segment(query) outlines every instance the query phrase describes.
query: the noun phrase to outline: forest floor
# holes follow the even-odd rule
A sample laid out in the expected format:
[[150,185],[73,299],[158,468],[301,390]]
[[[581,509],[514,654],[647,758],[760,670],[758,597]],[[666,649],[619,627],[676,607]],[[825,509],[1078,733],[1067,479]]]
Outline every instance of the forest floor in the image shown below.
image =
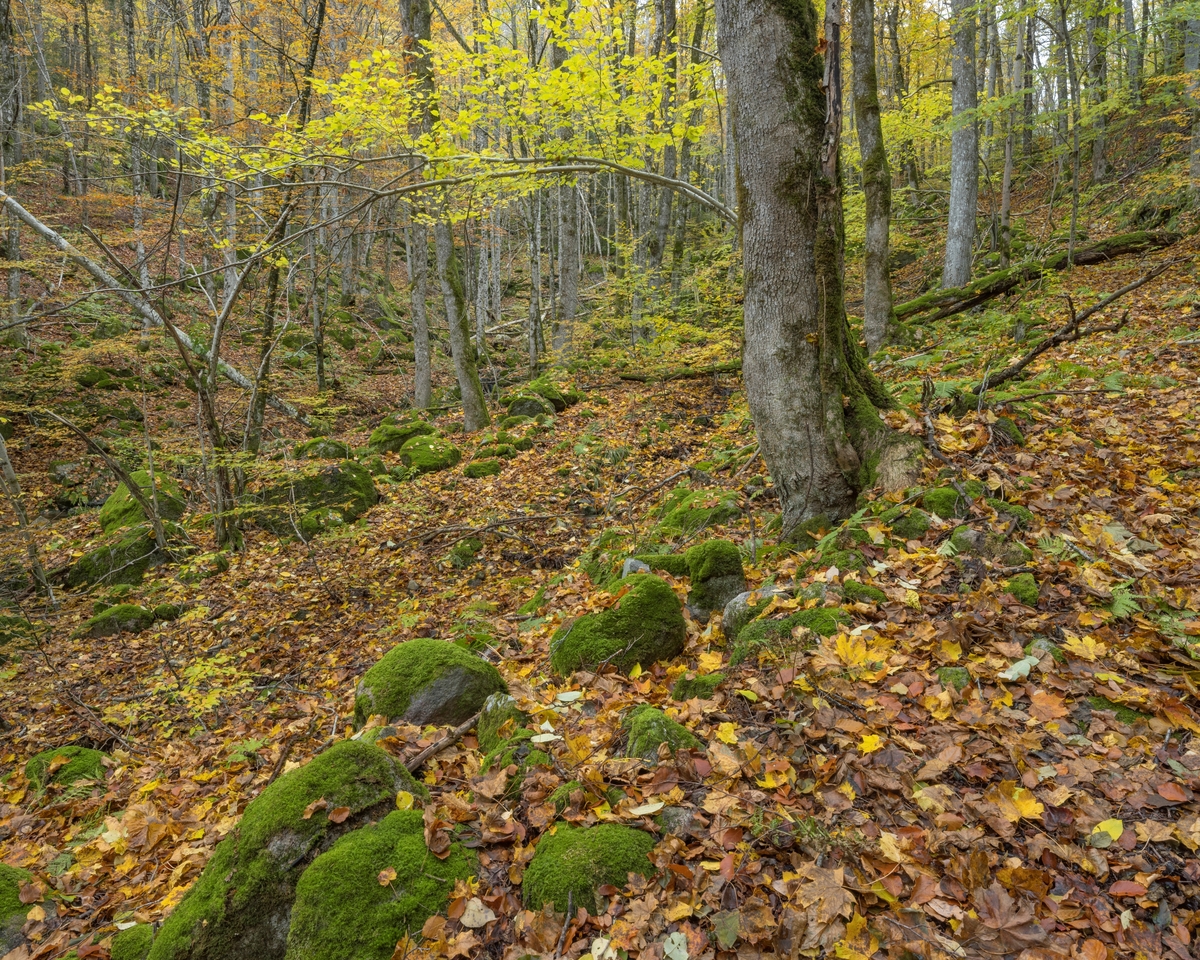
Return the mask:
[[[1003,444],[992,408],[958,419],[931,417],[946,464],[930,458],[924,486],[978,480],[991,496],[1029,509],[1024,527],[979,496],[962,519],[936,519],[920,538],[898,540],[870,507],[824,544],[859,550],[864,569],[839,570],[823,551],[779,548],[769,533],[776,510],[736,375],[638,384],[600,367],[568,376],[584,396],[496,477],[468,480],[456,469],[389,486],[365,520],[305,543],[256,532],[223,572],[185,584],[174,567],[152,572],[128,601],[187,604],[186,614],[138,633],[94,638],[78,630],[92,616],[94,595],[64,592],[57,612],[24,597],[32,634],[14,639],[0,675],[0,860],[34,872],[31,905],[53,893],[58,915],[32,916],[20,958],[103,957],[117,924],[160,921],[180,900],[244,808],[272,778],[349,734],[356,680],[394,644],[419,635],[468,639],[497,663],[522,707],[563,737],[550,746],[554,766],[531,769],[518,794],[507,795],[481,769],[473,732],[434,755],[421,770],[439,815],[475,838],[480,881],[456,894],[447,920],[430,923],[408,956],[582,956],[599,936],[637,958],[796,956],[1200,957],[1200,352],[1192,265],[1183,265],[1141,288],[1108,310],[1109,321],[1129,309],[1129,325],[1046,353],[1000,409],[1021,424],[1025,446]],[[564,621],[612,603],[578,562],[611,566],[652,538],[666,496],[681,488],[738,504],[732,520],[669,542],[675,548],[718,535],[741,545],[749,586],[823,583],[846,621],[828,638],[798,629],[734,666],[719,620],[687,616],[688,644],[678,660],[632,672],[555,678],[548,666],[548,640]],[[1141,274],[1150,261],[1079,269],[1042,295],[1023,344],[1010,337],[1020,298],[930,329],[923,350],[893,351],[879,369],[901,398],[915,403],[925,376],[941,386],[980,379],[1061,322],[1061,292],[1083,306]],[[658,878],[614,892],[602,916],[524,910],[519,878],[555,820],[623,823],[659,833]],[[38,795],[22,773],[29,756],[64,743],[100,747],[112,755],[107,780],[84,796]],[[705,745],[653,766],[623,757],[622,714],[642,702],[664,707]],[[48,567],[61,568],[100,537],[94,510],[39,519],[36,531]],[[349,388],[339,436],[355,445],[401,395],[398,379],[378,376]],[[949,539],[959,525],[1024,542],[1033,558],[1018,565],[956,551]],[[11,445],[22,476],[43,476],[64,442],[21,427]],[[617,805],[584,791],[557,817],[549,793],[573,779],[625,792]],[[679,676],[724,673],[712,699],[673,702],[669,693]],[[190,442],[164,401],[149,427],[166,447]],[[390,747],[411,758],[446,732],[403,727]],[[652,814],[663,804],[692,811],[682,835],[663,835]],[[881,589],[885,600],[847,601],[836,588],[851,578]],[[464,923],[465,902],[478,897],[496,917],[476,926]],[[888,414],[896,427],[925,435],[916,407]],[[51,485],[26,484],[32,513],[51,503]],[[1038,594],[1020,601],[1007,585],[1032,573]],[[213,557],[202,524],[190,525],[203,564]],[[807,602],[786,598],[765,614],[782,618]],[[22,549],[6,504],[4,547]],[[1194,256],[1195,237],[1155,258]]]

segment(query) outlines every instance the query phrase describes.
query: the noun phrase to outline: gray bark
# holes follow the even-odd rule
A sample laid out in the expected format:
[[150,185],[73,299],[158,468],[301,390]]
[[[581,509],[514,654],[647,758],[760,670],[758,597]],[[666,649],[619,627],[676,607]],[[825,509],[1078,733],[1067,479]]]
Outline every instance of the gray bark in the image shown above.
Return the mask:
[[951,139],[951,176],[947,235],[942,283],[943,287],[961,287],[970,280],[976,221],[978,180],[978,131],[975,113],[977,106],[977,92],[975,70],[975,38],[974,5],[967,0],[953,0],[952,76],[953,80],[952,100],[953,128]]
[[477,355],[471,332],[464,291],[462,267],[454,246],[453,229],[448,220],[440,220],[434,227],[437,262],[449,327],[449,339],[458,383],[461,391],[464,414],[464,429],[468,432],[480,430],[491,422],[477,368]]
[[1190,19],[1186,25],[1184,52],[1185,70],[1192,76],[1188,86],[1188,95],[1191,102],[1192,132],[1189,165],[1190,183],[1192,194],[1200,196],[1200,79],[1196,76],[1200,68],[1200,19]]
[[428,283],[428,258],[429,248],[427,227],[423,222],[413,221],[409,229],[408,262],[410,280],[414,353],[414,406],[419,409],[427,409],[431,404],[431,349],[427,311]]

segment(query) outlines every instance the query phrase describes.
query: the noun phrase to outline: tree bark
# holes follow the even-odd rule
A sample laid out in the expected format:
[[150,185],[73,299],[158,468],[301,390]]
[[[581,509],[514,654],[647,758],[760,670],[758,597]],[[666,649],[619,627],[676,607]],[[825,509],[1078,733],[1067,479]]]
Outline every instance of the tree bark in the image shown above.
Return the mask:
[[977,91],[975,69],[975,38],[974,5],[967,0],[953,0],[952,76],[953,80],[952,99],[953,128],[951,138],[951,176],[947,235],[942,283],[944,287],[960,287],[970,280],[976,225],[978,179],[978,130],[975,115],[977,108]]
[[462,396],[464,415],[464,429],[468,432],[480,430],[491,422],[477,368],[477,355],[471,334],[463,284],[462,268],[454,245],[453,228],[449,220],[442,219],[435,226],[436,257],[449,326],[449,339],[458,382]]
[[852,512],[857,494],[869,481],[887,432],[874,410],[892,401],[871,374],[850,334],[843,303],[843,225],[837,149],[840,132],[840,18],[837,0],[828,0],[826,19],[827,62],[818,53],[818,27],[812,5],[781,0],[717,0],[718,45],[728,81],[728,103],[738,163],[738,188],[745,277],[743,378],[761,449],[782,503],[784,539],[799,534],[808,520],[841,518]]
[[889,268],[889,237],[891,202],[891,174],[881,126],[876,65],[874,0],[851,0],[853,90],[866,210],[866,227],[863,295],[863,324],[868,352],[873,353],[889,340],[892,321],[892,297]]

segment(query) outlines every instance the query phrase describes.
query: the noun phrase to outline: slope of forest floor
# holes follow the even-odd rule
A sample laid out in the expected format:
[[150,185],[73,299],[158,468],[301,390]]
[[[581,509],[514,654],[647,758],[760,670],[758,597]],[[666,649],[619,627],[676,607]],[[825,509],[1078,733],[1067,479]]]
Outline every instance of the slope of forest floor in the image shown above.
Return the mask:
[[[1200,397],[1193,266],[1181,265],[1109,309],[1110,321],[1129,309],[1127,326],[1046,353],[1008,393],[1004,409],[930,418],[945,463],[930,458],[924,487],[978,481],[986,491],[960,519],[936,519],[921,537],[898,539],[870,505],[808,552],[776,547],[769,531],[776,510],[736,375],[638,384],[600,368],[568,376],[584,396],[496,477],[468,480],[456,469],[389,486],[363,521],[305,543],[253,533],[220,573],[187,584],[165,567],[132,591],[132,602],[187,605],[183,616],[136,633],[94,638],[79,630],[92,614],[94,596],[66,593],[56,613],[25,597],[33,634],[14,640],[0,685],[0,860],[35,873],[30,904],[56,893],[57,915],[31,920],[35,946],[21,957],[102,956],[116,924],[159,921],[177,904],[244,807],[273,778],[349,734],[356,680],[394,644],[418,636],[461,638],[496,662],[521,705],[562,737],[514,795],[480,772],[481,753],[470,732],[422,767],[437,814],[477,840],[479,885],[458,891],[447,921],[428,924],[408,956],[582,956],[599,936],[637,957],[791,956],[1200,956]],[[717,616],[705,623],[689,615],[683,656],[633,672],[552,676],[548,640],[564,621],[613,602],[590,577],[655,539],[665,497],[681,488],[738,506],[728,522],[668,541],[677,550],[706,537],[729,537],[741,546],[749,585],[791,587],[763,616],[780,618],[808,606],[838,606],[843,621],[829,638],[795,628],[738,663]],[[924,347],[892,352],[879,369],[911,408],[888,415],[895,427],[926,435],[916,404],[928,377],[936,400],[1019,357],[1036,337],[1060,324],[1064,291],[1082,307],[1141,274],[1149,262],[1080,269],[1037,297],[958,317],[927,333]],[[559,819],[578,824],[617,821],[658,833],[657,878],[614,893],[601,917],[525,911],[518,882],[541,837]],[[83,797],[38,796],[22,774],[28,756],[67,743],[103,748],[114,758],[106,782]],[[654,765],[624,757],[621,721],[630,705],[663,706],[705,744]],[[94,510],[37,521],[44,562],[60,568],[100,535]],[[386,376],[348,388],[345,438],[359,444],[401,392]],[[950,539],[959,527],[1025,544],[1032,558],[1016,564]],[[676,679],[722,672],[711,700],[672,701]],[[13,451],[23,474],[44,474],[51,451],[19,435]],[[413,757],[446,732],[403,727],[392,748]],[[654,820],[660,803],[686,811],[685,826],[668,836]],[[156,440],[187,445],[186,426],[151,418]],[[575,779],[590,785],[557,815],[549,794]],[[478,896],[496,918],[466,926],[464,902]],[[996,412],[1016,418],[1026,444],[1004,443]],[[884,599],[846,600],[849,579],[879,588]],[[859,571],[829,561],[852,547],[866,559]],[[1012,580],[1029,574],[1037,595],[1014,596]],[[52,500],[50,486],[27,491],[34,511]],[[1196,253],[1194,237],[1168,253],[1185,261]],[[1027,508],[1030,520],[996,508],[1000,500]],[[6,507],[6,548],[20,548]],[[609,786],[624,792],[614,805],[598,791]],[[1013,340],[1014,316],[1029,328]]]

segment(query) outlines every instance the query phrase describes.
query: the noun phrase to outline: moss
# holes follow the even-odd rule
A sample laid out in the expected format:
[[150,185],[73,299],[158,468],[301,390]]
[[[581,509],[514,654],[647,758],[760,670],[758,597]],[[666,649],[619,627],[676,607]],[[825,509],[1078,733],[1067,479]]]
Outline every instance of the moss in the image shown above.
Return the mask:
[[524,417],[535,418],[541,415],[550,415],[553,411],[553,405],[540,396],[531,393],[519,395],[511,400],[507,406],[507,411],[510,418],[519,416]]
[[345,521],[341,512],[334,508],[322,507],[307,511],[301,518],[298,525],[300,534],[306,541],[314,538],[328,531],[345,525]]
[[[164,923],[149,955],[150,960],[262,960],[283,957],[296,885],[306,866],[340,836],[394,809],[396,792],[402,789],[425,798],[429,794],[397,761],[377,746],[355,741],[342,741],[268,786],[248,805],[238,826],[218,844],[200,877]],[[330,820],[326,811],[348,806],[350,813],[340,824]],[[322,799],[326,806],[304,819],[305,809]]]
[[122,603],[105,609],[87,621],[79,632],[94,637],[110,636],[124,632],[138,633],[150,625],[156,620],[155,611],[133,604]]
[[731,491],[694,491],[684,487],[677,487],[667,497],[662,508],[657,528],[660,535],[673,536],[689,533],[724,523],[740,515],[741,509],[738,503],[739,493]]
[[959,517],[966,516],[968,508],[967,504],[953,487],[946,486],[927,490],[922,497],[922,507],[941,518],[947,520]]
[[475,460],[467,464],[462,471],[465,477],[475,479],[499,475],[502,470],[502,465],[498,459],[491,458],[489,459]]
[[670,718],[661,710],[652,706],[643,704],[630,711],[622,725],[628,732],[628,743],[627,754],[653,763],[658,761],[660,744],[666,743],[672,754],[679,750],[702,748],[702,742],[685,727]]
[[[105,533],[111,533],[121,528],[133,526],[145,520],[141,507],[122,482],[106,500],[98,515],[99,522]],[[175,480],[156,470],[154,482],[160,519],[174,521],[182,517],[186,506],[183,491]],[[150,501],[151,480],[148,471],[139,470],[131,474],[131,478]]]
[[506,739],[499,742],[495,748],[485,755],[481,762],[481,772],[486,774],[494,769],[505,769],[513,765],[518,769],[508,785],[509,790],[521,784],[528,769],[534,766],[552,766],[553,762],[549,755],[532,743],[532,738],[537,735],[536,731],[525,728],[519,728]]
[[1049,653],[1056,663],[1063,664],[1067,662],[1067,655],[1061,648],[1046,637],[1039,636],[1030,641],[1024,648],[1024,652],[1028,655],[1039,656],[1044,653]]
[[532,597],[518,608],[517,613],[521,615],[530,616],[538,614],[545,604],[546,586],[540,586]]
[[298,444],[294,449],[293,454],[296,459],[346,460],[351,458],[351,450],[349,445],[339,440],[326,437],[317,437]]
[[289,477],[288,482],[268,487],[258,497],[266,507],[254,510],[253,517],[258,525],[279,535],[295,534],[291,512],[299,512],[301,531],[307,538],[334,524],[327,516],[312,511],[335,511],[342,523],[352,523],[367,512],[379,499],[370,473],[365,467],[351,460],[344,460],[339,463],[310,468]]
[[1149,719],[1149,715],[1145,714],[1101,696],[1088,697],[1088,702],[1092,709],[1114,712],[1117,720],[1128,725],[1133,725],[1141,721]]
[[448,555],[451,565],[456,569],[464,569],[472,564],[483,547],[482,541],[477,538],[470,537],[456,543],[450,550]]
[[884,512],[881,516],[881,520],[888,525],[894,535],[905,540],[919,540],[930,527],[930,518],[928,514],[916,508],[895,507]]
[[1004,581],[1004,589],[1025,606],[1036,607],[1039,595],[1039,586],[1032,573],[1023,573]]
[[490,753],[525,724],[528,718],[526,714],[517,707],[514,699],[506,693],[491,693],[484,702],[476,728],[477,737],[480,749],[485,753]]
[[524,436],[514,440],[513,445],[514,449],[520,452],[526,452],[534,448],[534,440],[529,436]]
[[672,699],[676,701],[684,701],[692,699],[712,699],[717,687],[724,681],[725,677],[721,672],[707,675],[700,675],[693,678],[680,677],[676,682],[671,693]]
[[626,591],[614,606],[597,613],[583,616],[558,631],[551,640],[551,664],[555,671],[565,676],[578,669],[594,669],[607,662],[626,672],[636,664],[648,665],[677,655],[682,650],[686,636],[686,628],[679,602],[671,588],[661,579],[651,574],[635,574],[618,581],[613,592]]
[[154,938],[154,929],[151,924],[139,923],[132,927],[118,932],[112,941],[111,947],[110,960],[145,960],[151,948]]
[[951,532],[950,543],[958,553],[972,554],[977,552],[978,546],[977,542],[979,538],[977,533],[969,525],[960,525]]
[[[103,762],[107,755],[100,751],[75,745],[69,745],[41,752],[30,759],[25,766],[25,776],[37,792],[41,793],[51,785],[68,788],[80,781],[104,781],[108,773]],[[51,767],[58,758],[67,758],[67,762],[51,772]],[[83,792],[91,791],[89,785]]]
[[943,688],[947,689],[953,686],[956,690],[961,691],[971,684],[972,679],[967,669],[963,667],[944,666],[937,669],[936,675]]
[[707,610],[721,609],[730,598],[746,590],[746,583],[740,553],[736,545],[728,540],[710,540],[690,547],[686,554],[691,582],[689,601],[694,606]]
[[393,452],[399,452],[408,441],[419,436],[430,435],[435,432],[433,427],[421,420],[411,420],[398,423],[385,423],[376,428],[371,434],[368,440],[368,445],[370,449],[378,453]]
[[864,568],[865,562],[862,553],[856,550],[840,548],[835,544],[830,544],[819,554],[818,563],[822,568],[835,567],[840,571],[857,571]]
[[355,702],[355,722],[360,726],[372,714],[382,714],[390,720],[404,719],[413,723],[460,724],[479,711],[490,693],[507,691],[507,686],[495,667],[473,654],[449,642],[428,638],[417,638],[398,645],[365,673],[358,687]]
[[524,875],[522,890],[525,906],[538,911],[547,903],[553,903],[557,911],[582,908],[595,915],[601,911],[596,889],[608,885],[625,888],[630,872],[652,877],[654,870],[648,856],[656,843],[652,835],[629,827],[613,824],[604,824],[587,828],[575,828],[559,825],[554,833],[542,837]]
[[447,469],[458,464],[462,456],[460,450],[449,441],[438,437],[424,435],[415,437],[406,442],[400,450],[400,457],[405,466],[418,475]]
[[[418,934],[427,919],[445,908],[456,881],[469,879],[476,873],[476,859],[458,843],[452,843],[445,859],[436,859],[426,846],[422,813],[410,810],[392,812],[376,825],[366,826],[340,839],[330,850],[315,859],[299,880],[287,943],[287,960],[387,960],[401,937]],[[395,878],[383,885],[379,880],[380,872],[388,869],[395,870]]]
[[988,497],[985,502],[1000,514],[1016,520],[1016,526],[1021,529],[1028,529],[1033,525],[1034,519],[1033,513],[1023,506],[995,498]]
[[554,805],[556,813],[560,813],[571,803],[571,794],[578,790],[586,793],[586,789],[581,781],[577,780],[572,780],[562,785],[552,792],[548,800]]
[[545,374],[524,385],[523,392],[527,394],[534,394],[549,402],[552,406],[555,412],[561,412],[567,408],[568,400],[559,387]]
[[505,417],[498,422],[498,428],[504,430],[509,430],[515,427],[525,425],[533,422],[533,418],[529,416],[518,415]]
[[993,427],[993,435],[1001,438],[1004,444],[1015,446],[1024,446],[1025,442],[1024,435],[1014,420],[1006,417],[999,417]]
[[817,607],[797,612],[782,620],[756,620],[746,625],[738,635],[730,657],[730,666],[737,666],[751,653],[763,646],[790,642],[794,630],[798,627],[804,627],[821,636],[832,636],[837,630],[837,625],[848,621],[846,614],[835,608]]
[[690,566],[686,554],[665,554],[643,553],[635,556],[636,559],[644,563],[652,569],[665,572],[674,577],[690,576]]
[[32,875],[26,871],[0,863],[0,947],[7,951],[14,949],[23,942],[22,929],[31,905],[23,904],[20,899],[20,887],[32,880]]
[[852,602],[875,604],[886,602],[887,598],[886,594],[878,588],[870,585],[863,584],[855,580],[848,580],[843,583],[842,591],[844,598]]
[[488,458],[510,459],[516,456],[517,452],[516,448],[510,443],[497,441],[493,443],[484,444],[479,447],[475,454],[475,459]]
[[164,604],[157,604],[153,609],[153,613],[155,621],[160,621],[169,622],[178,619],[188,609],[186,604]]

